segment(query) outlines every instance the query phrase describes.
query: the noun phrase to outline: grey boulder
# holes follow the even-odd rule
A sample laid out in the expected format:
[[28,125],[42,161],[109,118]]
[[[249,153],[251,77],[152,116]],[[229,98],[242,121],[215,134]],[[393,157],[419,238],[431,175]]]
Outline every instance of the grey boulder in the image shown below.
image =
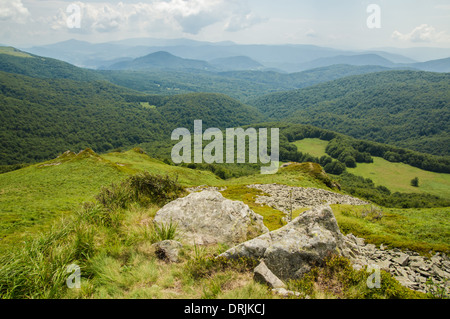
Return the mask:
[[314,266],[320,266],[326,257],[335,254],[340,254],[342,249],[346,247],[344,237],[340,231],[337,222],[331,209],[328,205],[316,207],[302,214],[284,227],[268,233],[234,247],[221,255],[228,258],[233,258],[248,257],[258,259],[262,259],[275,276],[283,280],[300,278]]
[[178,199],[169,203],[159,210],[154,218],[154,222],[158,224],[166,224],[171,222],[176,225],[181,238],[191,244],[207,245],[220,243],[231,244],[237,244],[258,236],[269,231],[263,223],[263,217],[255,213],[245,204],[238,201],[234,201],[224,198],[222,194],[217,191],[205,191],[193,193],[183,198]]

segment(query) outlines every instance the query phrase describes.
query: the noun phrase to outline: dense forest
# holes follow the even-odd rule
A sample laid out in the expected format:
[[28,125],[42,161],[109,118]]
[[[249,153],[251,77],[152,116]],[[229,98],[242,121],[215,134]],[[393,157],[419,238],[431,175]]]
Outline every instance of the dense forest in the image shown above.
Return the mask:
[[[247,125],[281,128],[280,154],[282,161],[317,161],[330,173],[339,175],[345,172],[346,167],[354,167],[359,163],[372,161],[372,156],[382,157],[391,162],[400,162],[426,170],[450,173],[450,161],[448,156],[436,156],[376,142],[385,139],[396,145],[427,145],[418,149],[431,153],[447,155],[448,149],[450,86],[449,75],[414,71],[391,71],[352,76],[299,90],[267,95],[251,101],[257,108],[246,105],[226,95],[214,93],[179,94],[185,91],[235,91],[238,97],[250,96],[270,87],[275,90],[285,87],[303,87],[344,76],[379,71],[381,67],[360,67],[340,65],[297,73],[285,74],[269,71],[239,71],[211,73],[199,71],[191,73],[168,70],[159,72],[97,71],[82,69],[60,61],[27,54],[16,50],[7,54],[0,54],[0,68],[8,72],[0,72],[0,118],[2,122],[0,153],[0,165],[28,163],[52,158],[68,149],[78,150],[90,147],[99,152],[140,145],[153,156],[168,159],[171,147],[170,134],[175,127],[191,128],[195,119],[202,119],[205,127],[217,127],[222,129]],[[319,159],[299,152],[291,141],[316,137],[328,141],[327,156]],[[182,83],[184,87],[167,91],[168,86]],[[255,125],[269,118],[283,121]],[[334,131],[358,137],[354,138]],[[115,81],[123,87],[110,83]],[[299,125],[294,122],[314,125]],[[144,92],[159,93],[150,95]]]
[[361,139],[384,143],[437,155],[450,155],[449,135],[450,129],[450,74],[444,74],[410,71],[389,71],[349,77],[303,89],[281,93],[275,93],[252,100],[249,104],[254,105],[269,118],[295,123],[308,124],[346,134]]
[[0,165],[40,161],[49,159],[69,149],[77,151],[89,147],[100,153],[120,147],[129,147],[145,143],[158,143],[169,140],[166,144],[170,146],[170,134],[175,127],[191,127],[195,119],[202,119],[207,126],[220,128],[235,127],[262,119],[259,113],[254,109],[224,95],[201,93],[170,97],[161,100],[158,108],[148,102],[152,97],[147,98],[139,93],[104,82],[81,82],[64,79],[40,79],[0,72],[0,120],[2,124],[0,132]]

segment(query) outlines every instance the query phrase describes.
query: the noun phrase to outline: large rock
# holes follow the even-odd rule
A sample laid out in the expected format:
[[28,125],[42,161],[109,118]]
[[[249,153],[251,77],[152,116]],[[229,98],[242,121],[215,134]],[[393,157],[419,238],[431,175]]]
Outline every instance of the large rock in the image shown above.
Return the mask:
[[154,219],[156,223],[160,224],[172,222],[178,225],[177,229],[179,230],[181,238],[192,244],[206,245],[219,243],[234,244],[240,243],[268,232],[267,228],[263,223],[263,217],[253,212],[248,206],[241,202],[229,200],[225,198],[218,191],[207,191],[197,192],[171,202],[158,211]]
[[339,229],[337,222],[331,209],[328,205],[316,207],[304,213],[285,226],[279,229],[263,235],[234,247],[221,255],[230,258],[249,257],[251,258],[262,259],[269,269],[279,278],[283,280],[293,279],[301,277],[313,267],[321,265],[326,257],[332,254],[340,254],[342,247],[346,247],[344,238]]

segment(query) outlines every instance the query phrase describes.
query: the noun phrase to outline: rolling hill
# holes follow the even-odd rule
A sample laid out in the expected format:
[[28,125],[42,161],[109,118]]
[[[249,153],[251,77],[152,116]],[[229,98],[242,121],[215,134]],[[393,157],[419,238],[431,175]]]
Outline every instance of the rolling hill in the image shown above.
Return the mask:
[[410,71],[388,71],[349,77],[298,90],[281,93],[274,93],[248,102],[256,107],[269,118],[295,123],[309,124],[339,132],[358,138],[385,143],[438,155],[450,155],[449,141],[450,91],[450,74],[444,74]]
[[444,59],[434,60],[430,61],[412,64],[411,65],[412,67],[417,68],[421,70],[433,72],[450,72],[450,58],[446,58]]
[[109,69],[114,70],[140,70],[163,69],[188,70],[212,70],[215,68],[209,64],[205,61],[181,58],[173,55],[167,52],[159,51],[130,61],[126,61],[117,63],[110,66]]
[[342,55],[331,57],[320,58],[303,64],[299,65],[300,68],[304,70],[312,69],[334,65],[345,64],[357,66],[362,66],[373,65],[385,67],[390,68],[396,67],[396,64],[387,59],[380,56],[376,54],[360,54],[358,55]]
[[256,70],[266,68],[262,64],[248,57],[244,56],[235,56],[233,57],[219,58],[209,61],[209,63],[218,69],[224,71],[230,71],[251,70]]
[[[169,140],[166,144],[170,146],[170,135],[173,128],[191,126],[194,120],[200,118],[210,127],[234,127],[261,120],[258,111],[224,95],[200,93],[183,96],[154,98],[105,82],[81,82],[65,79],[39,79],[4,72],[0,72],[0,119],[2,123],[0,134],[2,142],[0,146],[1,165],[39,161],[51,158],[69,149],[84,149],[91,146],[95,151],[102,152],[116,148],[146,143],[154,143]],[[152,104],[158,103],[158,107],[147,107]]]
[[96,81],[104,79],[101,75],[92,70],[80,68],[62,61],[50,58],[38,56],[21,51],[11,47],[0,47],[0,70],[5,72],[24,75],[37,78],[69,79],[79,81]]

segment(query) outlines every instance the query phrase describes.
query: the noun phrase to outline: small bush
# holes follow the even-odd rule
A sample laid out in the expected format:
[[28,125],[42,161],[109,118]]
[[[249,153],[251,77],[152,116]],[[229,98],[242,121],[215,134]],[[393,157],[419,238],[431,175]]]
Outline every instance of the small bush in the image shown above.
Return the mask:
[[177,198],[183,193],[183,187],[178,183],[177,178],[175,180],[167,176],[153,175],[147,172],[145,172],[130,177],[126,182],[129,186],[134,196],[134,200],[143,204],[152,203],[160,205],[164,205],[168,202]]
[[106,208],[111,211],[119,209],[126,209],[131,202],[136,202],[144,206],[148,206],[151,204],[163,205],[170,201],[179,197],[183,192],[183,187],[175,180],[167,176],[154,175],[147,172],[143,172],[130,177],[119,184],[112,183],[109,187],[103,187],[100,192],[96,197],[97,201]]
[[224,257],[218,256],[207,256],[202,248],[195,246],[194,248],[195,254],[194,258],[187,261],[186,268],[187,272],[195,279],[209,277],[213,274],[220,271],[228,270],[232,270],[240,272],[244,272],[251,271],[257,266],[258,262],[256,259],[242,257],[238,259],[229,259]]
[[416,177],[412,179],[411,182],[411,186],[415,187],[419,187],[419,179],[420,178]]

